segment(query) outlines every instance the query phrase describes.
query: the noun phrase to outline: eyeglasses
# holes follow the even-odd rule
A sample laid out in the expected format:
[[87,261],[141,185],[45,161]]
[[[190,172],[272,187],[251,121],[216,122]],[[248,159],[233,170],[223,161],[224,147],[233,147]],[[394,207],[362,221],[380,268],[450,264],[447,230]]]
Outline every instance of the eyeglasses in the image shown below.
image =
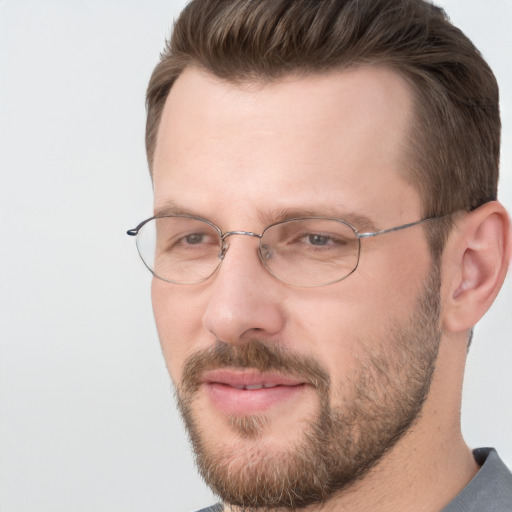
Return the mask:
[[332,284],[343,280],[355,271],[358,265],[361,248],[361,240],[401,230],[441,218],[433,217],[374,232],[358,232],[356,228],[344,220],[320,217],[293,218],[272,224],[264,229],[261,234],[247,231],[231,231],[224,233],[217,226],[202,218],[186,215],[151,217],[126,233],[131,236],[136,236],[137,249],[145,265],[158,279],[177,284],[197,284],[205,281],[214,274],[220,265],[229,247],[228,238],[237,235],[251,236],[259,239],[258,255],[264,267],[279,280],[295,286],[314,287]]

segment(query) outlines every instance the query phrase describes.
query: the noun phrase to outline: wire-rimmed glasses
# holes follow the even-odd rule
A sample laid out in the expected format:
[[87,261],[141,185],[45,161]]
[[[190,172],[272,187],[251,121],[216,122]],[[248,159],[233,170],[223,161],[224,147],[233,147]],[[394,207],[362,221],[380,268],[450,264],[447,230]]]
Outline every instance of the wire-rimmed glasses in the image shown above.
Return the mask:
[[354,272],[358,266],[362,239],[368,238],[404,229],[440,218],[433,217],[374,232],[360,232],[348,222],[340,219],[319,217],[292,218],[275,223],[265,228],[261,234],[247,231],[230,231],[226,233],[206,219],[188,215],[154,216],[142,222],[135,228],[128,231],[128,235],[135,236],[138,251],[145,265],[158,278],[174,284],[197,284],[205,281],[214,274],[220,265],[229,247],[229,236],[244,235],[259,239],[258,255],[264,267],[279,280],[295,286],[306,287],[324,286],[341,281]]

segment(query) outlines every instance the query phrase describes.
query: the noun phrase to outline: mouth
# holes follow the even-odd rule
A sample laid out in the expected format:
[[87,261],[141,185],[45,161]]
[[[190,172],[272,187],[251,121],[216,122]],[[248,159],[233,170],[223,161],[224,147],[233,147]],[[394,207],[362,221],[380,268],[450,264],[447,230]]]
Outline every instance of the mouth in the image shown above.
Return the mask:
[[242,415],[261,413],[276,407],[283,406],[305,391],[307,383],[300,379],[275,373],[263,373],[253,370],[219,369],[206,372],[203,376],[201,383],[205,389],[214,408],[224,413]]

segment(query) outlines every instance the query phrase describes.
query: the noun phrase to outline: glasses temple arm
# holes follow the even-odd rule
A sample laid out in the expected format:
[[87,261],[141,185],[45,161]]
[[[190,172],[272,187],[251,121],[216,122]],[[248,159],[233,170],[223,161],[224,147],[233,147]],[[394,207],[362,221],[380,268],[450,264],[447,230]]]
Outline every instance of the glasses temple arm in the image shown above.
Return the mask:
[[368,238],[378,236],[384,234],[393,232],[401,230],[418,225],[431,221],[441,219],[447,215],[442,215],[442,216],[426,218],[415,222],[409,223],[394,227],[377,231],[375,232],[357,233],[357,237],[361,239],[362,238]]

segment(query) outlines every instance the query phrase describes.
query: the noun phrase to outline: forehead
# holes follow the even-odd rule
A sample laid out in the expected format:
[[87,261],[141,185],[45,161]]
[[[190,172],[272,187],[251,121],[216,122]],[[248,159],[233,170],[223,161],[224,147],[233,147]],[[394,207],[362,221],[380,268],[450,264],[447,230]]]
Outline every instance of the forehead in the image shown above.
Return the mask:
[[[379,194],[393,200],[407,184],[400,176],[406,167],[404,148],[410,124],[412,101],[408,83],[400,75],[381,67],[360,68],[308,76],[289,76],[275,82],[227,83],[195,68],[187,69],[176,81],[166,101],[157,138],[153,170],[156,208],[170,201],[188,209],[191,204],[211,209],[220,204],[237,203],[239,211],[254,205],[260,208],[294,208],[301,206],[317,210],[322,204],[356,212],[366,206],[358,199],[365,196],[368,204]],[[301,200],[318,204],[297,205]]]

